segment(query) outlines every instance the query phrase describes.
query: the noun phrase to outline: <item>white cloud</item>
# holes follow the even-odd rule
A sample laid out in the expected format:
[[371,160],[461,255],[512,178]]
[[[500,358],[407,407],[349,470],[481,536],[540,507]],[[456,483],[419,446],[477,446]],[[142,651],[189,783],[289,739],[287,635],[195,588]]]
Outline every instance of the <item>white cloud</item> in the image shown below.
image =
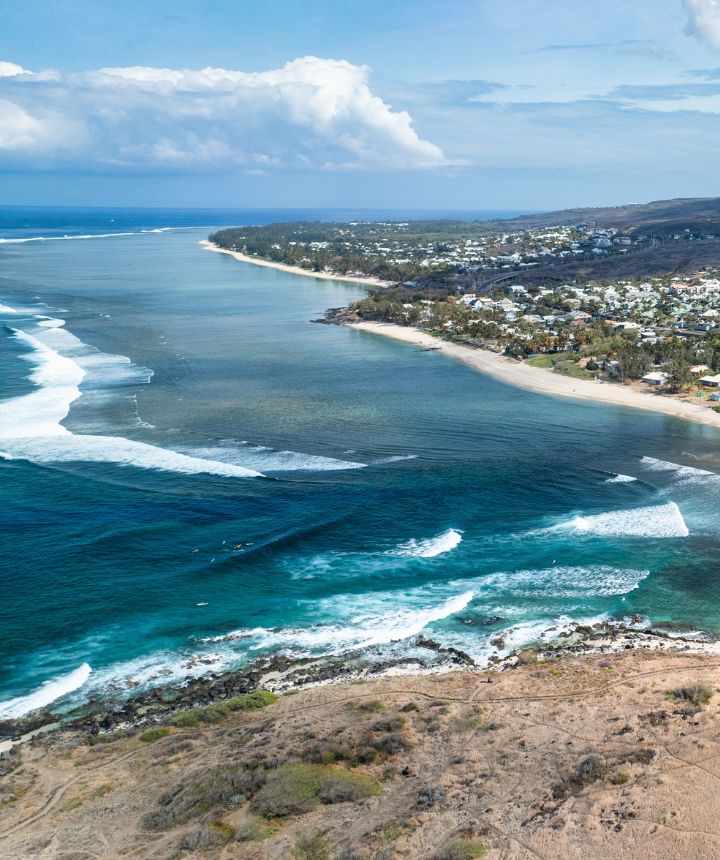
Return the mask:
[[720,0],[683,0],[683,5],[688,14],[688,20],[686,31],[689,35],[694,36],[713,50],[720,51]]
[[0,77],[13,77],[27,72],[20,66],[10,62],[0,61]]
[[[223,69],[181,70],[146,67],[106,68],[73,75],[63,80],[48,71],[36,76],[11,63],[0,64],[0,98],[5,94],[14,109],[11,132],[0,134],[0,149],[19,151],[42,135],[34,123],[44,124],[39,117],[52,112],[76,128],[71,137],[77,159],[96,167],[225,169],[229,166],[249,170],[296,166],[420,168],[439,166],[446,162],[441,148],[417,135],[408,112],[394,110],[369,89],[369,68],[343,61],[304,57],[276,70],[251,73]],[[66,140],[57,139],[57,150],[71,148]]]

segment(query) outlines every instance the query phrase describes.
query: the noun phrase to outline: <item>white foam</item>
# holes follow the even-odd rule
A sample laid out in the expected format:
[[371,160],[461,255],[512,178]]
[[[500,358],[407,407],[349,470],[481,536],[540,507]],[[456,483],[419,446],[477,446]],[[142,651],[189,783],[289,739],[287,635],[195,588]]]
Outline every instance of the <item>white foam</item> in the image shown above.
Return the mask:
[[594,596],[613,596],[625,594],[637,589],[642,581],[649,575],[649,570],[623,569],[605,565],[592,566],[594,567],[560,566],[535,570],[523,570],[511,573],[499,572],[482,579],[483,592],[490,589],[511,592],[518,597],[567,598],[586,598]]
[[228,668],[233,662],[237,662],[237,656],[229,651],[225,653],[213,652],[185,654],[163,651],[153,653],[131,660],[118,662],[95,671],[86,691],[90,693],[105,693],[113,691],[135,690],[160,684],[179,684],[191,679],[222,671]]
[[622,474],[618,474],[613,477],[608,479],[605,483],[627,483],[636,482],[638,478],[631,476]]
[[408,455],[402,455],[390,456],[374,461],[373,461],[372,465],[381,465],[410,460],[417,459],[418,455],[414,454],[410,454]]
[[462,532],[454,528],[450,528],[435,537],[419,540],[411,539],[392,550],[387,554],[403,557],[432,558],[451,551],[462,542]]
[[98,234],[86,234],[54,236],[38,236],[19,238],[0,238],[0,244],[23,244],[31,242],[64,241],[98,239],[125,237],[146,234],[153,234],[166,232],[175,228],[166,227],[164,228],[149,229],[137,231],[129,231]]
[[365,468],[366,464],[358,462],[348,461],[322,456],[290,451],[279,451],[266,447],[246,444],[239,446],[226,445],[200,448],[179,448],[182,453],[253,469],[263,473],[298,471],[335,471]]
[[[98,353],[61,328],[41,329],[35,336],[15,329],[14,337],[32,350],[24,358],[34,366],[30,378],[37,388],[28,394],[0,402],[0,440],[3,448],[10,456],[41,463],[86,461],[115,463],[119,465],[170,471],[188,474],[210,474],[225,477],[245,477],[260,476],[258,472],[244,467],[195,457],[121,437],[72,433],[60,423],[67,417],[71,406],[81,395],[81,386],[87,374],[80,361],[98,364]],[[133,368],[128,358],[108,356],[99,360],[104,370],[109,366],[118,367],[118,362],[124,368]],[[61,354],[47,343],[59,344],[71,351],[82,351],[86,356],[76,359]],[[138,381],[147,381],[149,371],[140,368]],[[110,384],[119,380],[111,375]]]
[[249,650],[283,647],[304,653],[337,654],[352,648],[364,648],[401,641],[418,635],[430,624],[451,616],[465,609],[473,599],[473,590],[449,598],[438,604],[419,608],[397,606],[397,595],[389,594],[375,595],[368,600],[368,608],[364,613],[351,615],[352,607],[367,596],[336,597],[328,601],[321,601],[318,608],[321,615],[324,610],[351,614],[346,623],[317,624],[307,628],[292,628],[276,630],[258,628],[233,631],[223,636],[212,637],[203,641],[216,642],[244,639],[255,640]]
[[506,654],[523,647],[533,644],[551,643],[562,634],[572,630],[576,624],[591,626],[606,619],[606,614],[586,618],[576,619],[563,615],[551,620],[546,619],[519,623],[493,635],[493,638],[500,635],[505,643],[500,650]]
[[688,536],[689,531],[676,502],[670,502],[664,505],[651,506],[617,511],[587,516],[579,516],[560,527],[574,529],[576,532],[611,537],[647,537],[670,538]]
[[694,483],[715,482],[720,481],[720,475],[714,472],[645,456],[641,460],[642,465],[651,471],[671,474],[675,478],[684,482]]
[[33,711],[46,706],[83,686],[90,676],[92,669],[86,662],[68,674],[46,682],[36,690],[28,695],[11,699],[0,703],[0,718],[9,719],[21,717]]

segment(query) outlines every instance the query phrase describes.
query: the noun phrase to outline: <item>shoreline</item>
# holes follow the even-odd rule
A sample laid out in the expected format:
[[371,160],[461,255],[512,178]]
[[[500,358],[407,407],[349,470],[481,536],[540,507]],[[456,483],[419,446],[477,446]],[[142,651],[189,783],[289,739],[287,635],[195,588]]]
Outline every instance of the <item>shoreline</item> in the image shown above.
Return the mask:
[[[390,323],[359,321],[342,323],[346,327],[394,339],[409,344],[437,351],[469,366],[475,370],[511,386],[550,396],[558,396],[654,412],[720,429],[720,414],[692,403],[649,391],[645,392],[611,382],[570,378],[502,356],[488,350],[453,343],[417,329]],[[205,239],[198,243],[206,250],[229,255],[240,262],[271,268],[291,274],[312,278],[341,281],[368,286],[389,287],[392,283],[373,278],[355,278],[325,273],[313,273],[301,268],[251,257],[238,252],[223,249]]]
[[344,323],[348,328],[390,338],[409,344],[439,352],[465,364],[477,371],[506,384],[545,395],[566,397],[660,413],[720,429],[720,414],[705,407],[651,392],[640,392],[632,388],[610,382],[576,379],[556,374],[547,369],[534,367],[490,351],[450,342],[420,330],[391,323],[361,321]]
[[573,621],[564,632],[552,638],[542,638],[502,654],[497,651],[486,661],[479,663],[457,648],[445,646],[421,633],[415,639],[414,646],[428,650],[427,660],[411,655],[374,660],[371,651],[353,650],[338,655],[308,658],[278,655],[241,668],[227,670],[191,679],[184,683],[160,684],[126,698],[111,694],[97,697],[64,713],[50,704],[17,718],[0,720],[0,760],[16,746],[22,746],[47,733],[78,732],[91,736],[112,736],[117,733],[165,723],[179,712],[193,711],[197,713],[222,707],[224,701],[260,690],[267,690],[280,696],[316,689],[391,679],[434,677],[457,673],[473,676],[503,674],[531,662],[542,663],[578,657],[612,657],[635,652],[720,659],[720,640],[708,635],[697,637],[676,635],[648,626],[639,617],[629,622],[606,620],[589,626]]
[[391,282],[371,277],[353,277],[322,272],[312,272],[300,267],[271,261],[246,255],[240,252],[222,248],[207,240],[202,240],[198,243],[206,250],[228,255],[240,262],[278,270],[288,273],[318,279],[344,282],[368,286],[387,287],[393,286]]

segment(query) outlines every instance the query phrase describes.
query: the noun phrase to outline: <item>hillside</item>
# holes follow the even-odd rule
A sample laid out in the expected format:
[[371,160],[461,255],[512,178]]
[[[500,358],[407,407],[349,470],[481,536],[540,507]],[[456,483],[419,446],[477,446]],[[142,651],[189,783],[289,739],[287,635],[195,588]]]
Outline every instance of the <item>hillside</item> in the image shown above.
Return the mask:
[[487,222],[515,229],[534,229],[562,224],[571,225],[593,223],[600,227],[612,228],[625,233],[646,233],[663,237],[688,230],[694,233],[716,233],[720,224],[720,198],[678,198],[647,203],[601,208],[578,208],[524,216],[500,222]]
[[719,836],[717,778],[720,729],[716,689],[720,676],[716,656],[653,652],[642,650],[590,656],[564,656],[543,662],[524,654],[517,669],[494,674],[471,670],[436,676],[389,678],[303,690],[254,711],[190,710],[170,724],[92,738],[72,731],[39,737],[18,754],[1,758],[3,786],[0,802],[0,856],[11,858],[161,858],[351,860],[418,858],[444,860],[552,858],[556,860],[670,860],[716,856]]

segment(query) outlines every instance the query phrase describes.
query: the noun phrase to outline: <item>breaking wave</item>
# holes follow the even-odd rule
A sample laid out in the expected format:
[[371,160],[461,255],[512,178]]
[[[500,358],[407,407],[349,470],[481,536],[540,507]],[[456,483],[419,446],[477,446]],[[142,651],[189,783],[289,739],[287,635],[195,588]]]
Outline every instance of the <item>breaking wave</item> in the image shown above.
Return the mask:
[[641,460],[642,465],[650,471],[662,473],[666,473],[681,481],[691,483],[697,483],[716,482],[720,481],[720,475],[711,471],[644,456]]
[[0,703],[0,718],[9,719],[19,718],[33,711],[44,707],[77,690],[85,684],[90,676],[92,669],[87,663],[83,663],[81,666],[69,673],[46,682],[33,692],[28,695],[11,699]]
[[119,465],[171,471],[188,474],[204,473],[225,477],[245,477],[260,476],[259,472],[235,465],[194,457],[123,437],[71,433],[61,422],[68,416],[72,403],[81,397],[86,378],[90,380],[90,387],[108,387],[148,382],[153,371],[135,366],[126,357],[106,355],[84,344],[64,329],[62,320],[52,320],[53,326],[36,327],[34,334],[12,328],[13,337],[30,350],[21,357],[33,366],[29,377],[36,389],[29,393],[0,402],[0,447],[8,456],[40,463],[85,461],[114,463]]
[[638,478],[631,476],[622,474],[618,474],[613,477],[609,478],[605,483],[629,483],[636,482]]
[[298,471],[311,471],[315,472],[347,470],[365,468],[366,464],[358,462],[348,461],[322,456],[289,451],[278,451],[268,447],[245,444],[240,446],[218,446],[199,448],[183,448],[177,449],[185,454],[253,469],[263,473]]
[[492,574],[482,581],[483,591],[491,589],[511,593],[515,596],[533,598],[587,598],[595,596],[606,597],[623,595],[639,588],[640,584],[649,574],[650,570],[621,569],[606,565],[600,565],[595,567],[570,566]]
[[[271,629],[259,628],[237,630],[224,635],[207,638],[202,641],[216,643],[240,639],[251,640],[250,651],[282,647],[303,653],[337,654],[352,648],[364,648],[401,641],[419,635],[428,625],[449,617],[465,609],[473,599],[473,591],[468,591],[447,599],[439,604],[417,608],[398,608],[395,604],[397,595],[375,595],[367,611],[360,614],[350,615],[345,623],[316,624],[306,628]],[[328,601],[321,601],[318,609],[321,614],[324,608],[330,610],[330,605],[323,607],[324,603],[332,604],[332,609],[349,612],[359,598],[352,595],[352,599],[339,597]]]
[[86,234],[54,236],[38,236],[19,238],[0,238],[0,244],[22,244],[32,242],[82,240],[93,239],[100,239],[132,236],[136,235],[164,233],[177,228],[166,227],[162,228],[148,229],[137,231],[129,231],[99,234]]
[[587,516],[579,516],[569,522],[562,524],[559,528],[570,528],[579,533],[591,534],[610,537],[655,537],[664,538],[685,537],[689,535],[689,530],[676,503],[670,502],[664,505],[651,506],[617,511]]
[[449,528],[444,532],[432,538],[418,540],[411,539],[399,545],[394,549],[387,553],[399,557],[431,558],[451,551],[462,542],[462,532],[454,528]]

